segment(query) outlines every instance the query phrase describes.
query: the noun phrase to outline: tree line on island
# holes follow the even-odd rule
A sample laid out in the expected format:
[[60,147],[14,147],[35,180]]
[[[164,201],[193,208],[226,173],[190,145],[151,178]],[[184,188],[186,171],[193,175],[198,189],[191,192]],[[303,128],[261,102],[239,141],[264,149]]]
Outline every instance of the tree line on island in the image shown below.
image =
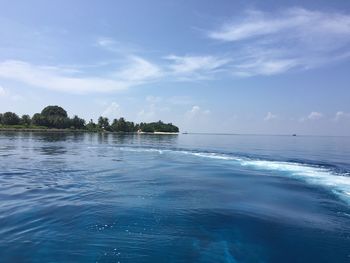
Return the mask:
[[36,113],[31,117],[26,114],[20,117],[15,113],[11,112],[0,113],[0,127],[4,128],[31,129],[64,129],[85,130],[95,132],[107,131],[114,132],[171,132],[175,133],[179,132],[179,128],[171,123],[163,123],[162,121],[147,123],[141,122],[140,124],[128,121],[123,118],[115,119],[110,123],[108,118],[100,116],[96,124],[92,119],[87,123],[84,119],[80,118],[76,115],[72,118],[69,117],[66,111],[62,107],[56,106],[47,106],[40,113]]

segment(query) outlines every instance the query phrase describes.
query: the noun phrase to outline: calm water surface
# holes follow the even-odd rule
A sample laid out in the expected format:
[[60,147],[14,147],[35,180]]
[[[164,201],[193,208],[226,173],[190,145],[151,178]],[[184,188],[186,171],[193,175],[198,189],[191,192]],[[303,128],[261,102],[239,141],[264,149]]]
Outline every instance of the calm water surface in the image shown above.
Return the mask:
[[197,135],[193,134],[173,136],[159,135],[71,134],[27,133],[2,133],[0,135],[0,262],[230,262],[350,262],[350,137],[320,137]]

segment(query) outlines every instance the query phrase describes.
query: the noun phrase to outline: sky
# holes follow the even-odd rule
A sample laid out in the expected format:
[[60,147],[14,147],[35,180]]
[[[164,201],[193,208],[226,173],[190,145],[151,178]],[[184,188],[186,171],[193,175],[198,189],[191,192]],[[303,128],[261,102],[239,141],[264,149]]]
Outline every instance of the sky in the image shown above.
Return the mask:
[[96,119],[101,115],[111,119],[123,117],[134,122],[162,121],[175,123],[182,131],[199,132],[267,134],[350,135],[350,1],[293,1],[173,0],[124,0],[87,0],[30,0],[0,0],[0,112],[13,111],[20,115],[40,112],[46,105],[61,105],[71,117],[76,114],[87,120]]

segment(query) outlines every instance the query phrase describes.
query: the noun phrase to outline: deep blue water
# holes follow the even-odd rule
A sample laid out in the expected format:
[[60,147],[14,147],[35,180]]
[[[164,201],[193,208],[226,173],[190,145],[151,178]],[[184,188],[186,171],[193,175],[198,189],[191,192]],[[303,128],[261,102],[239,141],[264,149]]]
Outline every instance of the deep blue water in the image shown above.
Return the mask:
[[235,263],[240,262],[350,262],[350,137],[264,136],[220,135],[137,135],[91,134],[2,133],[0,135],[0,262],[219,262]]

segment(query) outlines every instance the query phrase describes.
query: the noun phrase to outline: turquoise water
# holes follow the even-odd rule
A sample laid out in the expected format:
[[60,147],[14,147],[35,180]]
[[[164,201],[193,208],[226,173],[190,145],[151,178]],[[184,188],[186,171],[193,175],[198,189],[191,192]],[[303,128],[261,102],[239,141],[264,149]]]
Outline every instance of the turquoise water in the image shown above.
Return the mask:
[[350,137],[264,136],[220,135],[131,135],[97,134],[2,133],[0,140],[0,262],[267,262],[350,262]]

